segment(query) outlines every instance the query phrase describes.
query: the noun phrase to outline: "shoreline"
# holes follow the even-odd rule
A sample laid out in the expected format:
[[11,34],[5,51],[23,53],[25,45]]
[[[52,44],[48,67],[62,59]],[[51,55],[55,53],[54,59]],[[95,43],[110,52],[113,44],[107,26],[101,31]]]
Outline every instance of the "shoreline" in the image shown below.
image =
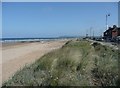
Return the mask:
[[10,45],[9,44],[7,45],[3,45],[2,50],[2,64],[1,63],[0,65],[2,65],[2,83],[3,82],[7,80],[14,75],[14,73],[21,69],[22,68],[27,64],[31,64],[32,63],[47,53],[55,49],[57,49],[63,46],[68,40],[55,40],[57,41],[42,42],[44,43],[40,42],[24,43],[14,43]]
[[19,46],[23,45],[21,46],[34,43],[47,43],[57,41],[66,41],[70,39],[56,39],[52,40],[54,39],[48,39],[50,40],[46,40],[32,41],[26,41],[28,40],[20,41],[13,41],[15,40],[8,42],[9,41],[5,42],[1,42],[1,44],[2,50],[7,47],[7,48],[16,47],[14,46]]

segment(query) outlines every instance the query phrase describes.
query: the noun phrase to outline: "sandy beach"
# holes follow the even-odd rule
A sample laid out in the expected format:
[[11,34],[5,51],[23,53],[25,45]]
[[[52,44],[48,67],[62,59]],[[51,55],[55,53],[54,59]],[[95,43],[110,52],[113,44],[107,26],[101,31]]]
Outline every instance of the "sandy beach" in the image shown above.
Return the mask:
[[61,47],[62,47],[63,43],[64,45],[67,40],[60,41],[56,40],[57,41],[41,42],[26,43],[22,43],[10,44],[12,45],[8,44],[3,44],[2,49],[2,63],[0,63],[0,66],[2,66],[2,82],[6,81],[7,80],[13,75],[15,75],[13,74],[22,68],[26,65],[28,65],[38,59],[45,54],[55,49],[57,49]]

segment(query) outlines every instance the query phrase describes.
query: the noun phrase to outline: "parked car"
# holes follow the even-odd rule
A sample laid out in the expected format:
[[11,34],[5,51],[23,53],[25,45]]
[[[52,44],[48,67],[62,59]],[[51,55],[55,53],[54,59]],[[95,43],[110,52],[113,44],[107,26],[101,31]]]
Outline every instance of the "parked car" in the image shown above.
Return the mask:
[[117,42],[120,43],[120,37],[119,35],[116,39]]
[[101,38],[95,38],[96,41],[103,41],[103,39]]
[[109,41],[112,42],[116,42],[116,38],[113,38]]

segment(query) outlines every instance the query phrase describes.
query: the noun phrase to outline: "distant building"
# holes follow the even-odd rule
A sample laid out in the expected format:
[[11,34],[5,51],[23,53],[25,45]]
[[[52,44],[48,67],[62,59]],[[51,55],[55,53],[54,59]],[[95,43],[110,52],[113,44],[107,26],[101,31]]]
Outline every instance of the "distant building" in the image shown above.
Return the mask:
[[120,36],[120,28],[116,27],[112,30],[112,38],[116,38],[116,37]]
[[103,35],[104,35],[104,39],[108,41],[113,40],[111,39],[116,39],[119,35],[120,37],[120,27],[118,27],[115,25],[113,25],[112,29],[111,27],[107,28],[109,29],[105,31]]

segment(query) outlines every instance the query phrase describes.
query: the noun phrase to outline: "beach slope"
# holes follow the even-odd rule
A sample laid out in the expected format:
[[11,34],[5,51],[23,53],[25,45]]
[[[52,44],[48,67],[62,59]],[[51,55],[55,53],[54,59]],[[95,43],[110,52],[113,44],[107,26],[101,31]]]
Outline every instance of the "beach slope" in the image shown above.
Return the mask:
[[2,63],[1,62],[0,66],[2,65],[2,82],[3,82],[7,80],[14,75],[14,73],[24,67],[24,66],[29,64],[33,62],[45,54],[55,49],[57,49],[61,47],[63,46],[61,45],[64,45],[66,41],[59,41],[55,40],[57,41],[41,42],[43,43],[39,42],[29,43],[19,43],[10,45],[10,44],[3,45],[2,50]]

